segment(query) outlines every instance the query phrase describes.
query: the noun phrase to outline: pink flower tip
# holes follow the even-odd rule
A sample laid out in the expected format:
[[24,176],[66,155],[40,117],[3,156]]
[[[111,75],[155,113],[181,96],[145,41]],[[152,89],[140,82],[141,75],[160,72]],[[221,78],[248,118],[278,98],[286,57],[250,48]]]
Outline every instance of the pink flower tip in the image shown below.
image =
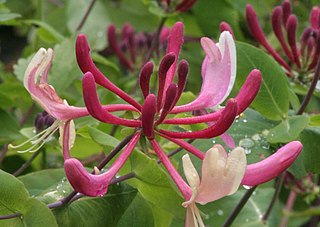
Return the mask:
[[303,145],[298,141],[293,141],[280,148],[279,150],[267,158],[259,162],[253,164],[247,165],[246,171],[243,179],[241,184],[251,186],[253,186],[261,184],[271,180],[280,174],[288,168],[296,159],[300,153],[302,149]]
[[224,22],[221,22],[219,26],[220,30],[221,33],[225,31],[231,32],[230,33],[232,36],[234,40],[236,40],[232,27],[227,22],[223,21]]
[[76,192],[78,192],[86,195],[89,196],[95,197],[96,196],[102,196],[107,192],[109,183],[111,179],[103,175],[95,175],[88,173],[79,160],[72,158],[65,160],[64,166],[66,175],[70,183]]

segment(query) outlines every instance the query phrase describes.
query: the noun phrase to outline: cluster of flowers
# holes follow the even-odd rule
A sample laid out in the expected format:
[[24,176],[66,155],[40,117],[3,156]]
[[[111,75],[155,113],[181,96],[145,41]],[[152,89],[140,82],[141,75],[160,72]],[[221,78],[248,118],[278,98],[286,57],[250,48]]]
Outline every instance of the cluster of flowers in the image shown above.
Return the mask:
[[[116,26],[113,24],[108,27],[107,31],[107,35],[108,47],[104,49],[101,53],[105,56],[114,55],[119,59],[119,61],[123,67],[130,71],[134,70],[136,65],[140,65],[138,63],[145,60],[140,58],[144,58],[152,47],[152,42],[157,34],[155,33],[139,32],[135,33],[134,27],[127,22],[121,29],[120,39],[117,39]],[[168,27],[164,26],[161,30],[159,36],[159,49],[164,50],[166,46],[166,41],[168,37],[169,31]]]
[[[220,107],[230,93],[236,78],[236,49],[232,35],[226,31],[222,33],[217,44],[210,39],[205,37],[201,38],[201,45],[206,55],[203,61],[201,73],[203,82],[199,96],[193,102],[183,105],[176,105],[187,83],[188,69],[188,63],[184,60],[178,61],[179,54],[184,38],[183,31],[184,25],[178,21],[171,30],[167,42],[167,51],[160,64],[158,71],[158,86],[157,95],[150,93],[150,79],[154,70],[153,62],[148,62],[141,68],[139,81],[144,100],[142,104],[139,103],[105,77],[94,64],[90,55],[90,48],[84,34],[79,34],[76,43],[76,55],[78,64],[84,75],[82,80],[83,96],[86,107],[69,106],[67,102],[59,97],[52,86],[47,83],[48,72],[51,66],[53,55],[53,50],[40,49],[32,59],[26,71],[24,84],[34,100],[50,115],[56,119],[55,123],[48,130],[53,131],[60,127],[60,135],[63,152],[65,173],[74,190],[89,196],[101,196],[107,192],[109,184],[129,157],[141,136],[145,136],[180,191],[186,202],[181,205],[187,208],[186,224],[192,226],[197,224],[204,226],[195,203],[205,204],[235,192],[241,184],[251,186],[257,185],[271,180],[291,165],[303,148],[300,142],[294,141],[282,147],[274,154],[258,163],[247,165],[245,151],[240,147],[235,148],[228,154],[221,145],[216,145],[205,153],[183,140],[189,138],[195,139],[216,137],[226,132],[236,117],[248,107],[258,93],[262,80],[260,71],[256,69],[251,71],[236,97],[227,100],[225,107]],[[74,141],[75,131],[71,120],[89,115],[104,123],[129,127],[135,129],[133,136],[117,159],[107,171],[101,174],[97,171],[93,174],[88,173],[79,160],[71,157],[69,151]],[[183,179],[157,141],[158,136],[164,138],[180,146],[203,161],[201,180],[187,153],[183,157],[182,162],[187,182]],[[127,104],[102,105],[97,95],[96,84],[100,85],[124,100]],[[207,128],[195,131],[173,131],[164,129],[162,125],[190,125],[198,123],[208,123]],[[168,115],[199,110],[213,110],[203,115],[181,118],[169,118]],[[132,119],[127,119],[113,115],[114,111],[134,111],[139,117]],[[177,74],[177,84],[173,83],[175,74]]]
[[[318,59],[320,55],[320,7],[316,6],[313,7],[310,13],[310,24],[304,30],[300,38],[300,44],[296,41],[296,37],[298,22],[297,18],[291,11],[291,5],[289,0],[284,0],[281,6],[278,6],[273,9],[271,19],[273,31],[281,46],[286,57],[284,58],[271,46],[262,30],[255,12],[252,6],[249,3],[246,8],[246,16],[248,25],[252,35],[273,57],[285,70],[288,76],[293,77],[299,76],[299,73],[305,73],[314,71]],[[285,38],[284,30],[287,33]]]

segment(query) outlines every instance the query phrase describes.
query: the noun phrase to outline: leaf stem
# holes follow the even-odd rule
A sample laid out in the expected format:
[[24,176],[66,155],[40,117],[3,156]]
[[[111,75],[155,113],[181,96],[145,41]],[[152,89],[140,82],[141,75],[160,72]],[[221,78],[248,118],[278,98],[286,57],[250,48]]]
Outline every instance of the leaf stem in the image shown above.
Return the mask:
[[255,186],[248,190],[247,190],[237,205],[233,210],[225,222],[222,226],[223,227],[227,227],[231,226],[231,225],[240,212],[251,196],[252,194],[255,190],[257,186]]
[[20,175],[21,173],[29,167],[31,163],[43,150],[44,149],[40,149],[38,150],[32,155],[30,159],[25,162],[20,168],[15,171],[12,175],[16,177]]
[[308,91],[302,102],[300,107],[298,111],[297,110],[297,115],[301,115],[305,110],[308,104],[311,99],[313,93],[315,89],[317,84],[320,77],[320,58],[319,56],[318,60],[314,75],[314,76],[311,83]]
[[97,0],[91,0],[91,1],[85,13],[85,14],[79,24],[76,29],[77,32],[80,31],[87,19],[96,1]]
[[[296,197],[296,193],[295,191],[291,191],[289,195],[289,196],[285,209],[285,213],[289,213],[291,211],[295,201]],[[284,215],[281,221],[280,227],[285,227],[287,226],[288,216],[286,215]]]
[[156,34],[153,39],[151,45],[151,46],[148,53],[146,55],[146,59],[145,57],[144,63],[148,62],[150,59],[152,55],[152,52],[157,49],[158,49],[159,45],[159,40],[160,36],[159,38],[162,29],[164,25],[166,20],[167,20],[167,17],[163,17],[160,21],[160,22],[158,26]]
[[277,183],[274,194],[273,195],[272,199],[265,213],[262,218],[262,221],[266,222],[272,210],[272,208],[273,208],[278,197],[281,190],[282,185],[283,185],[285,174],[286,173],[282,173],[280,177],[278,182]]
[[0,216],[0,220],[4,220],[7,219],[16,218],[22,216],[22,214],[20,213],[16,213],[12,214]]

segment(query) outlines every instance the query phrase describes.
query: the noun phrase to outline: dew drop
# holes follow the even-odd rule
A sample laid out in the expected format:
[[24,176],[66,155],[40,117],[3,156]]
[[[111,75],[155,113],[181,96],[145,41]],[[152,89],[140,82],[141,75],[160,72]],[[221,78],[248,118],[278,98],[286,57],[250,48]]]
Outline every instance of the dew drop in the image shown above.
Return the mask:
[[253,139],[251,140],[257,141],[261,140],[261,138],[259,134],[254,134],[251,138]]
[[251,153],[251,149],[250,148],[254,147],[255,144],[253,140],[249,138],[243,138],[245,139],[241,139],[239,142],[239,146],[243,147],[246,154],[250,154]]
[[224,215],[224,211],[220,209],[220,210],[217,211],[217,213],[219,216],[223,216]]
[[217,142],[214,140],[212,140],[212,143],[215,144]]
[[269,132],[270,131],[266,129],[262,131],[262,135],[264,136],[268,136]]
[[243,119],[243,121],[242,119],[243,123],[247,123],[248,122],[247,119]]
[[252,186],[243,185],[244,188],[248,190],[252,188]]

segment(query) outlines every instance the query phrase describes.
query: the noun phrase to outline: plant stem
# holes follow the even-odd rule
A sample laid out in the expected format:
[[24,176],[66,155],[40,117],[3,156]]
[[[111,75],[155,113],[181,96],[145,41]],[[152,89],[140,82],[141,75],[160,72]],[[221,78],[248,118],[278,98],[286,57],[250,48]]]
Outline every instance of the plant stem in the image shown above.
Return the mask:
[[[111,151],[109,155],[104,158],[97,166],[97,167],[100,171],[118,152],[122,150],[123,147],[127,145],[132,138],[134,134],[130,134],[132,135],[129,135],[123,140]],[[91,172],[94,173],[94,172],[95,171]]]
[[[296,193],[295,191],[291,191],[289,195],[289,197],[286,205],[285,212],[288,213],[291,211],[295,201],[296,197]],[[281,221],[280,227],[285,227],[287,226],[288,216],[286,215],[284,215]]]
[[20,213],[16,213],[12,214],[0,216],[0,220],[4,220],[7,219],[16,218],[22,216],[22,214]]
[[144,63],[147,63],[150,59],[154,50],[158,49],[159,43],[159,37],[162,29],[164,25],[167,18],[165,17],[163,17],[160,21],[159,25],[158,26],[156,34],[153,39],[151,45],[151,46],[148,53],[146,55],[146,59],[145,57]]
[[[318,225],[319,219],[320,221],[320,217],[319,215],[315,215],[317,216],[314,216],[310,219],[309,224],[310,227],[317,227]],[[320,204],[320,198],[319,198],[313,203],[313,207],[315,208],[319,208]],[[319,174],[318,179],[317,185],[320,186],[320,176]]]
[[42,151],[44,150],[40,149],[34,153],[29,160],[26,161],[19,169],[15,171],[12,175],[16,177],[20,175],[23,171],[27,169],[31,163],[41,152]]
[[223,227],[227,227],[231,226],[231,225],[240,212],[251,196],[252,194],[255,190],[257,186],[255,186],[253,187],[247,191],[245,193],[237,205],[233,210],[225,222],[222,226]]
[[301,115],[305,110],[309,102],[316,87],[318,81],[320,77],[320,58],[319,56],[318,60],[314,75],[314,76],[311,83],[308,91],[302,102],[300,107],[298,111],[297,110],[297,115]]
[[1,168],[1,164],[8,150],[8,144],[5,144],[1,151],[0,152],[0,166]]
[[266,222],[276,201],[278,197],[281,190],[282,185],[283,185],[285,174],[286,173],[282,173],[280,177],[278,182],[277,183],[276,188],[271,201],[268,207],[266,212],[265,213],[262,218],[262,221]]
[[91,1],[85,13],[85,14],[79,24],[76,29],[77,32],[80,31],[87,19],[96,1],[97,0],[91,0]]

